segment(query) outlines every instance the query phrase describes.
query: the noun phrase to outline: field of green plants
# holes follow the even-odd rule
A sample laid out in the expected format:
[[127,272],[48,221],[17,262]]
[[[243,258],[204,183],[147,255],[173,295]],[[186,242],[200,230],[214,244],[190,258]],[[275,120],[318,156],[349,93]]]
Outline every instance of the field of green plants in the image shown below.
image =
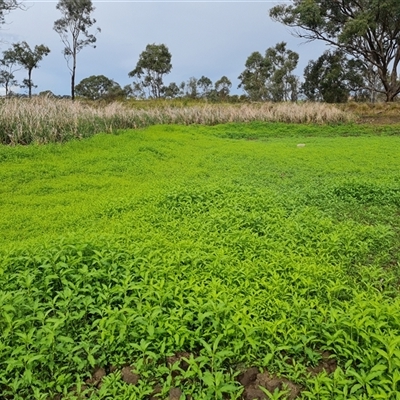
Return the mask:
[[400,137],[398,128],[382,129],[351,125],[297,125],[255,122],[205,126],[160,125],[58,144],[0,147],[0,397],[6,399],[245,399],[400,399]]

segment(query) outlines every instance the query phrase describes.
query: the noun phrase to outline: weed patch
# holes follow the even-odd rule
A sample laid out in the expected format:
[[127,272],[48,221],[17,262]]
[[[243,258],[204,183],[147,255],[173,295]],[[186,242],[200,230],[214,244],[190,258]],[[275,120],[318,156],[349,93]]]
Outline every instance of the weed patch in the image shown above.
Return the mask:
[[[1,147],[0,152],[0,238],[0,393],[4,398],[21,399],[131,398],[140,399],[353,399],[380,398],[396,399],[400,390],[400,296],[399,154],[400,144],[397,136],[334,136],[328,127],[321,127],[320,136],[281,136],[290,126],[257,123],[207,127],[156,126],[143,130],[128,131],[116,136],[102,135],[61,145]],[[246,129],[259,140],[243,140]]]

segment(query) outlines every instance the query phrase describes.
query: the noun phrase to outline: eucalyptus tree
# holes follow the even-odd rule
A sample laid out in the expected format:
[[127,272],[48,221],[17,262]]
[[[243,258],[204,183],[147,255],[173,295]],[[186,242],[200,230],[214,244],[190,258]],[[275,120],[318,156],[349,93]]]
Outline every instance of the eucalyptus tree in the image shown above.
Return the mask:
[[22,87],[28,87],[28,95],[31,99],[32,92],[32,88],[35,87],[32,80],[32,73],[33,69],[37,68],[40,61],[46,56],[50,53],[50,49],[46,46],[42,44],[40,45],[36,45],[33,50],[26,41],[19,43],[14,43],[11,48],[3,53],[5,59],[20,65],[22,67],[27,70],[28,74],[28,78],[24,79]]
[[296,101],[298,94],[298,78],[292,73],[298,64],[299,55],[295,52],[286,48],[286,42],[280,42],[274,47],[267,48],[264,57],[258,52],[253,52],[246,61],[245,69],[238,78],[241,82],[238,86],[243,88],[252,100],[261,101],[261,100],[284,101]]
[[220,100],[226,100],[229,95],[232,84],[230,80],[226,76],[222,76],[219,80],[216,81],[214,86],[217,97]]
[[[59,35],[64,46],[63,54],[71,74],[71,99],[75,100],[75,83],[77,59],[77,55],[84,47],[89,46],[95,47],[95,43],[97,39],[95,34],[89,33],[89,29],[97,22],[91,15],[95,9],[91,0],[59,0],[56,8],[61,12],[62,17],[54,22],[53,28]],[[100,32],[100,28],[96,28],[96,32]]]
[[174,82],[171,82],[168,86],[164,86],[163,89],[163,94],[165,98],[173,99],[179,96],[181,91],[180,87]]
[[365,88],[366,84],[363,76],[362,65],[356,60],[347,58],[342,51],[336,51],[326,51],[315,61],[311,60],[306,67],[304,71],[304,82],[302,85],[302,91],[307,98],[312,101],[324,101],[328,103],[343,103],[348,101],[351,93],[357,94]]
[[212,80],[207,77],[203,75],[202,77],[198,79],[197,84],[197,85],[200,90],[200,96],[204,98],[208,98],[210,93],[212,89]]
[[4,88],[5,92],[5,97],[7,98],[10,94],[12,86],[13,87],[18,85],[18,81],[15,78],[14,74],[5,69],[1,69],[0,72],[0,86]]
[[84,97],[88,99],[94,100],[105,99],[112,99],[126,97],[127,93],[123,90],[119,84],[113,80],[103,75],[92,75],[92,76],[85,78],[75,87],[75,91],[76,95]]
[[139,79],[142,87],[148,89],[150,97],[159,98],[163,95],[163,76],[170,73],[172,68],[171,59],[172,57],[167,46],[163,44],[148,44],[145,49],[140,55],[136,67],[127,75],[130,77],[135,77]]
[[245,69],[239,76],[240,83],[238,87],[243,89],[248,95],[251,100],[255,101],[268,100],[269,96],[267,85],[268,80],[271,75],[271,64],[268,59],[262,56],[262,54],[257,51],[251,54],[247,59],[245,65]]
[[376,71],[382,83],[382,90],[388,102],[393,101],[400,92],[400,82],[398,78],[400,59],[400,0],[293,0],[288,3],[273,7],[270,11],[270,17],[294,29],[294,34],[309,41],[319,40],[339,49],[348,55],[363,62],[366,68]]
[[295,52],[286,48],[286,42],[280,42],[274,47],[268,48],[265,55],[265,58],[270,65],[270,70],[271,74],[269,78],[269,90],[272,101],[296,101],[298,93],[298,80],[296,76],[292,74],[298,63],[299,57],[298,53]]
[[0,61],[0,85],[4,88],[6,98],[9,95],[11,88],[18,85],[18,82],[15,77],[14,73],[22,67],[17,67],[18,65],[11,51],[5,51],[1,60]]
[[197,78],[193,77],[190,77],[188,81],[186,83],[186,94],[185,92],[186,97],[193,99],[195,99],[199,97],[198,86],[198,82]]

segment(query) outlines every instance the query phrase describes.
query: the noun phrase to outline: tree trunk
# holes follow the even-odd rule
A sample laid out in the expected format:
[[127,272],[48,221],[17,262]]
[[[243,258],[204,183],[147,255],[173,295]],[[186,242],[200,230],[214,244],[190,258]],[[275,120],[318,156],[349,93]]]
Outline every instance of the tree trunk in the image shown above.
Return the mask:
[[394,102],[395,100],[396,94],[397,96],[396,92],[395,92],[391,89],[389,89],[386,93],[386,102]]
[[71,76],[71,98],[73,102],[75,99],[75,83],[76,65],[76,56],[77,56],[76,52],[76,48],[74,48],[73,53],[73,64]]
[[31,100],[32,90],[32,84],[31,75],[32,71],[30,68],[28,71],[28,89],[29,97]]
[[75,93],[74,89],[75,83],[75,69],[73,69],[71,76],[71,98],[73,102],[75,98]]

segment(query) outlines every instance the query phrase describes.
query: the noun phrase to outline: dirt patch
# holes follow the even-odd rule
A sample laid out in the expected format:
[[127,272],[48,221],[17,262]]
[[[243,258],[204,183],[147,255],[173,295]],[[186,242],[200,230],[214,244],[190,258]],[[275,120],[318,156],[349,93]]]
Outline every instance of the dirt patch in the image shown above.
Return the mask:
[[149,400],[161,400],[159,399],[161,398],[156,395],[162,392],[162,386],[160,384],[156,384],[153,388],[153,391],[151,395]]
[[99,367],[94,370],[94,371],[91,378],[87,379],[85,382],[86,384],[91,386],[100,387],[102,382],[102,380],[106,375],[106,370],[103,368]]
[[[87,379],[78,391],[75,385],[70,391],[80,396],[84,395],[84,398],[90,397],[93,392],[101,388],[103,378],[109,374],[116,372],[119,368],[115,366],[106,366],[105,368],[101,367],[95,368],[90,378]],[[189,368],[189,364],[183,359],[188,359],[191,357],[191,353],[181,351],[176,353],[172,356],[167,357],[165,363],[170,369],[173,365],[177,365],[180,369],[185,371]],[[122,381],[129,385],[137,385],[140,380],[140,375],[134,372],[135,371],[135,367],[131,365],[125,365],[121,370],[121,377]],[[167,399],[172,400],[179,400],[183,393],[181,389],[177,387],[174,387],[170,389]],[[153,400],[157,400],[161,398],[157,396],[162,392],[162,385],[158,383],[153,386],[153,392],[148,399]],[[171,372],[173,377],[180,375],[180,370],[176,370]],[[63,397],[60,395],[59,400]],[[58,399],[56,396],[53,400]]]
[[133,369],[135,369],[131,366],[126,366],[122,368],[121,372],[121,376],[123,381],[128,384],[135,385],[139,382],[140,376],[137,374],[132,372]]
[[252,367],[241,373],[238,377],[238,381],[245,387],[251,385],[256,379],[259,372],[258,368],[254,367]]
[[190,359],[191,354],[187,352],[178,352],[171,356],[170,356],[166,358],[167,364],[170,368],[171,367],[176,363],[178,363],[179,368],[180,368],[185,371],[189,368],[189,364],[182,358]]
[[107,369],[108,373],[113,373],[118,370],[118,367],[113,365],[109,366]]
[[107,375],[107,373],[105,369],[101,367],[97,367],[93,372],[91,378],[86,379],[85,384],[84,384],[80,387],[80,391],[75,385],[72,389],[71,392],[81,395],[84,393],[85,394],[83,398],[85,398],[90,397],[93,392],[97,389],[101,388],[103,378]]
[[307,368],[307,372],[311,374],[313,376],[315,376],[325,371],[328,375],[334,372],[337,368],[337,362],[333,355],[333,354],[328,351],[325,351],[321,353],[321,359],[317,366],[313,367],[309,367]]
[[[168,398],[167,396],[166,400],[180,400],[181,397],[183,393],[181,389],[177,387],[173,387],[169,391]],[[160,384],[156,384],[153,389],[153,392],[150,397],[149,400],[159,400],[162,398],[158,396],[156,396],[162,392],[162,387]],[[187,396],[184,397],[187,398]]]
[[[267,371],[261,372],[256,366],[242,370],[237,379],[243,388],[242,400],[260,400],[269,399],[272,394],[277,391],[282,392],[282,399],[289,400],[293,400],[299,397],[304,388],[300,385],[284,377],[273,374]],[[72,391],[86,398],[90,397],[95,391],[101,388],[102,382],[105,376],[118,370],[118,368],[113,366],[109,367],[97,367],[78,391],[75,386]],[[174,379],[184,371],[188,370],[189,365],[186,360],[193,356],[192,353],[181,351],[167,357],[161,363],[169,367],[173,380],[173,384],[180,384]],[[321,358],[319,362],[316,366],[308,367],[307,371],[309,375],[316,376],[321,373],[332,374],[338,367],[334,354],[328,351],[320,351]],[[140,380],[140,375],[136,373],[133,365],[125,365],[121,370],[121,377],[122,381],[129,385],[137,385]],[[153,388],[153,393],[149,396],[149,400],[157,400],[164,389],[159,381],[155,381]],[[172,387],[169,391],[167,400],[179,400],[184,394],[179,387]],[[287,358],[286,361],[289,365],[294,365],[296,361],[291,358]],[[167,374],[161,379],[164,379],[169,375]],[[185,397],[190,400],[190,395]]]
[[171,388],[169,392],[169,400],[180,400],[180,398],[183,393],[180,388]]
[[292,400],[298,397],[301,391],[301,386],[296,384],[285,378],[268,373],[270,372],[259,373],[258,368],[253,367],[243,372],[238,376],[238,380],[244,388],[244,391],[242,396],[243,400],[261,400],[270,398],[260,387],[272,394],[277,390],[283,391],[287,391],[286,400]]

